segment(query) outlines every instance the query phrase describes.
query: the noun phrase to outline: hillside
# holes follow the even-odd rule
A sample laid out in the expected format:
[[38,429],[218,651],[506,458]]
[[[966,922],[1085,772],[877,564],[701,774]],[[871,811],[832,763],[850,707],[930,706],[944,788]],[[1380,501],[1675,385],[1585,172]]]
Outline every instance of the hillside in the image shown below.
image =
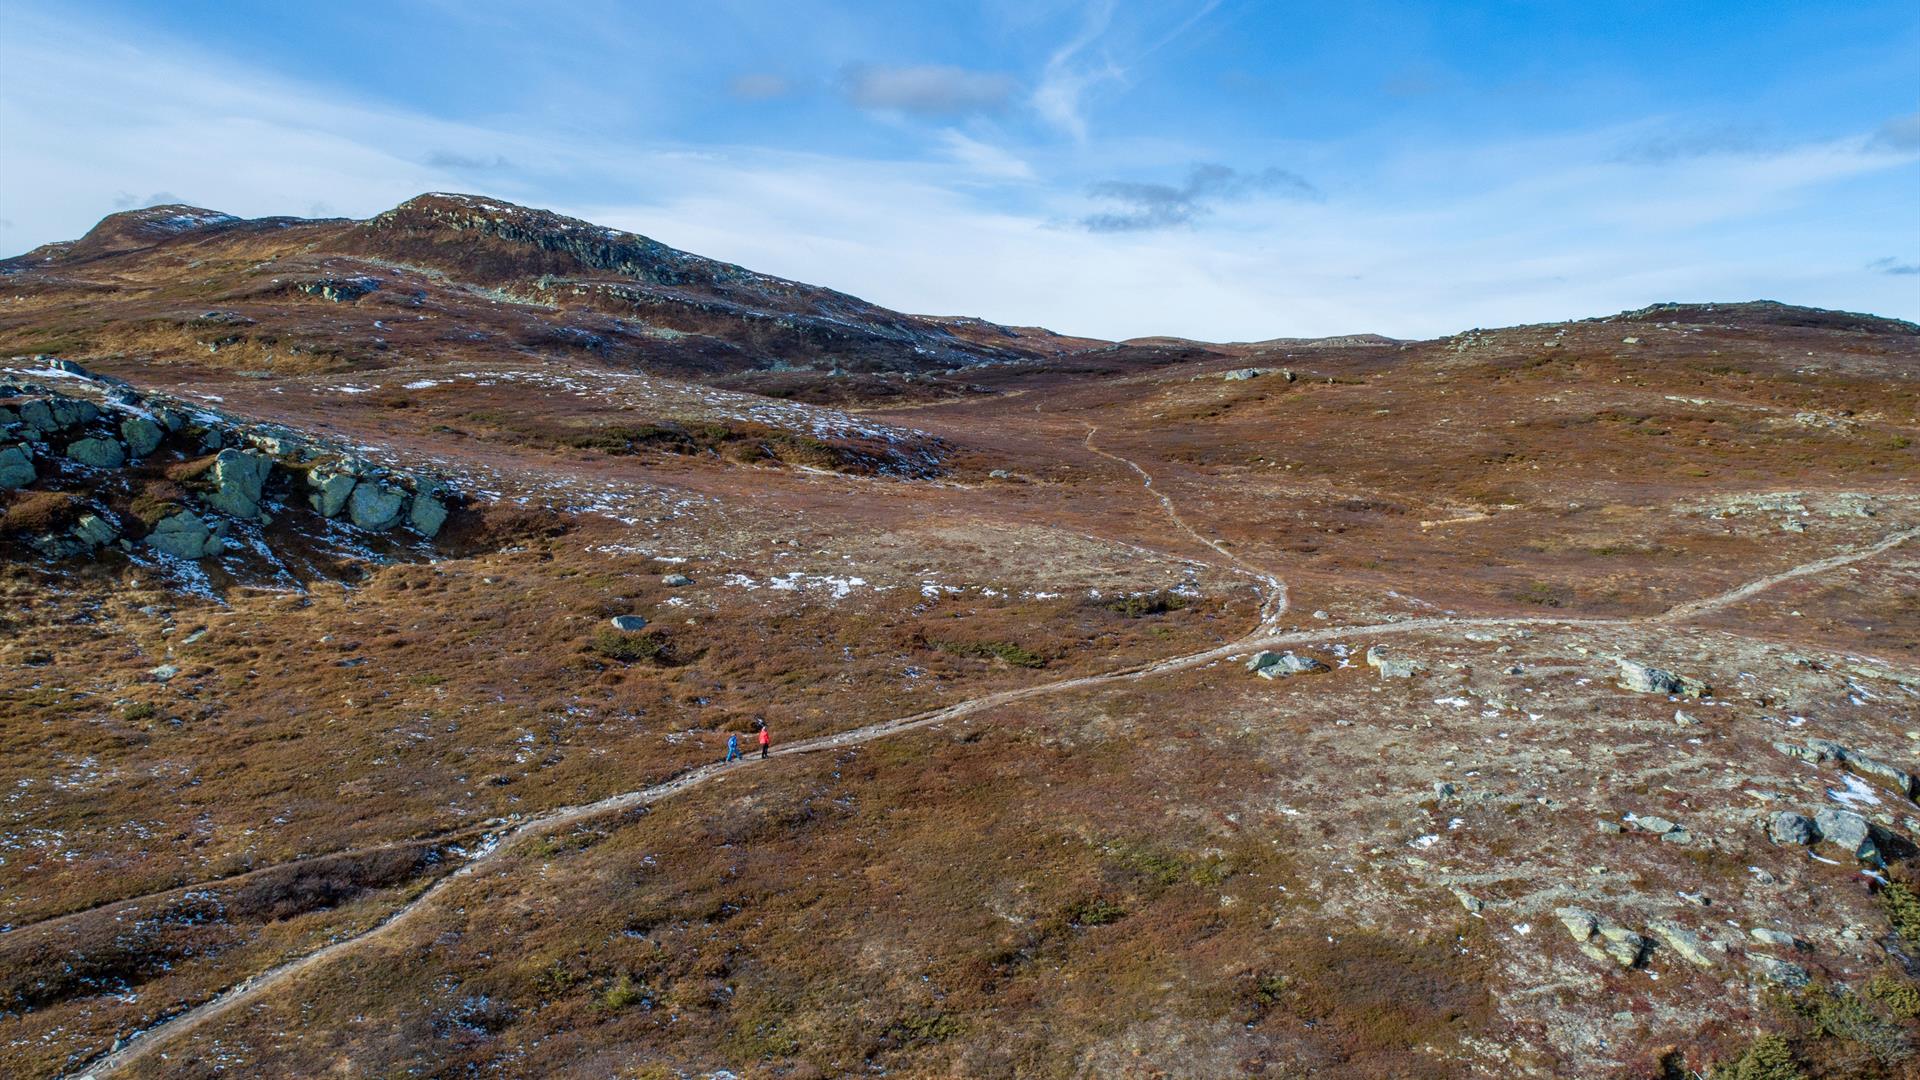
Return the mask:
[[1912,1077],[1920,976],[1920,326],[1765,302],[1666,304],[1583,321],[1467,331],[1439,340],[1092,341],[968,319],[909,316],[555,215],[470,196],[425,195],[367,221],[239,218],[178,206],[114,215],[84,237],[0,263],[0,504],[0,1071],[17,1076],[492,1075],[535,1077],[1751,1077],[1770,1056],[1809,1077]]

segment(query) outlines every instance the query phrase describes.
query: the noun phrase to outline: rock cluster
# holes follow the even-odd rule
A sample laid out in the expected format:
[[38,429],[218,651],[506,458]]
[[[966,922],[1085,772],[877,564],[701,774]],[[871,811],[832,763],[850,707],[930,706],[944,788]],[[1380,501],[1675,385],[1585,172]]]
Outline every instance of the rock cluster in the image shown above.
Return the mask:
[[[182,459],[194,506],[167,503],[157,515],[140,512],[144,531],[90,500],[89,510],[64,530],[26,540],[34,549],[53,557],[76,557],[114,545],[131,551],[134,538],[155,552],[190,560],[223,554],[233,522],[270,522],[274,510],[299,497],[324,518],[344,518],[357,528],[375,532],[403,528],[430,539],[439,532],[457,495],[438,478],[377,467],[327,443],[279,427],[249,423],[162,395],[141,395],[119,381],[95,376],[69,361],[34,356],[36,366],[68,375],[59,389],[11,378],[0,381],[0,491],[42,485],[84,488],[164,451]],[[206,453],[214,456],[203,464],[190,460]]]
[[1644,936],[1583,908],[1569,906],[1556,909],[1555,913],[1584,954],[1601,961],[1614,963],[1625,968],[1636,967],[1645,957],[1650,943]]
[[1920,781],[1913,774],[1862,752],[1850,749],[1832,740],[1811,739],[1802,744],[1780,741],[1773,744],[1779,752],[1816,764],[1832,761],[1843,765],[1855,773],[1880,780],[1904,797],[1910,799],[1920,798]]
[[1379,671],[1383,679],[1402,678],[1410,678],[1427,670],[1423,665],[1413,660],[1392,655],[1384,646],[1374,645],[1366,649],[1365,658],[1366,663]]

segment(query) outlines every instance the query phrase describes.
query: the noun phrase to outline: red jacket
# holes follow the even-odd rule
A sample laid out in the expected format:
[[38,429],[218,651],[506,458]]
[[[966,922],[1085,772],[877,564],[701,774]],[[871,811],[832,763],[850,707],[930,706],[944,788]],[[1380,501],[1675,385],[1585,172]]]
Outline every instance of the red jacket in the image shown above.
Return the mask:
[[758,737],[759,744],[763,746],[770,744],[771,738],[769,729],[763,727],[759,732]]

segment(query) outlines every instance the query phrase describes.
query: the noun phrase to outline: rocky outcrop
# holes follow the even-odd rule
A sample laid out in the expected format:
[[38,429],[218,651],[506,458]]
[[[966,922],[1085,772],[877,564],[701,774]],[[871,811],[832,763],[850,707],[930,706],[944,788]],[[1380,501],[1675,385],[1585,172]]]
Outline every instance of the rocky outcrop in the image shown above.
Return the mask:
[[1379,671],[1383,679],[1402,678],[1410,678],[1425,671],[1424,666],[1413,660],[1395,656],[1384,647],[1379,645],[1372,645],[1365,652],[1365,663]]
[[1648,945],[1645,937],[1606,918],[1581,908],[1568,906],[1556,909],[1555,913],[1583,953],[1594,959],[1628,968],[1636,967],[1644,958]]
[[1788,811],[1775,812],[1768,820],[1767,829],[1769,838],[1776,844],[1804,846],[1814,843],[1819,836],[1814,820],[1801,814]]
[[1878,829],[1859,813],[1832,807],[1821,808],[1815,818],[1815,825],[1821,841],[1832,844],[1853,857],[1867,861],[1878,861],[1881,852],[1876,841]]
[[[121,382],[62,368],[57,358],[35,357],[36,364],[78,376],[55,387],[0,379],[0,435],[14,441],[0,443],[0,489],[43,487],[84,496],[82,524],[22,539],[41,554],[62,558],[81,556],[114,546],[133,552],[135,543],[176,558],[200,559],[235,549],[226,537],[231,522],[268,523],[290,495],[327,518],[344,517],[360,529],[381,532],[404,528],[429,540],[439,533],[460,496],[438,477],[371,466],[331,444],[276,425],[258,425],[161,395],[143,395]],[[184,501],[177,490],[139,509],[138,492],[158,479],[156,467],[139,463],[160,455],[170,482],[186,486]],[[94,472],[133,469],[126,482],[103,488]],[[120,518],[108,512],[107,501],[125,515],[133,531],[123,539]],[[193,459],[212,451],[215,457],[206,466],[193,465]],[[120,491],[105,502],[91,492]]]

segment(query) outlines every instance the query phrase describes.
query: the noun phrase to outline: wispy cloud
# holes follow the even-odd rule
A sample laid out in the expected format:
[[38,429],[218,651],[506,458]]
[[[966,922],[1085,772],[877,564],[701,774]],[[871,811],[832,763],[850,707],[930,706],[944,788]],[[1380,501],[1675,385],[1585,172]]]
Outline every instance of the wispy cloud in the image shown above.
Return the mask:
[[1014,154],[954,129],[944,129],[939,135],[947,157],[981,176],[1005,180],[1034,180],[1034,171],[1027,162]]
[[1093,87],[1103,82],[1124,78],[1124,72],[1111,58],[1104,55],[1089,60],[1082,55],[1098,42],[1110,24],[1114,8],[1113,0],[1095,0],[1087,9],[1081,30],[1049,56],[1041,79],[1031,97],[1033,108],[1048,124],[1084,143],[1088,135],[1084,98]]
[[112,198],[112,207],[117,210],[139,209],[148,207],[182,203],[186,200],[169,191],[154,192],[143,197],[130,192],[121,191]]
[[1887,121],[1876,132],[1874,140],[1877,145],[1898,151],[1920,151],[1920,110]]
[[490,156],[467,154],[445,149],[437,149],[430,152],[424,160],[429,167],[461,172],[503,171],[516,168],[515,163],[503,155]]
[[1750,155],[1764,152],[1768,149],[1758,131],[1744,127],[1723,126],[1701,128],[1685,131],[1656,133],[1636,138],[1623,147],[1616,156],[1615,161],[1634,164],[1664,164],[1687,159],[1719,155]]
[[1894,257],[1890,256],[1874,260],[1867,265],[1868,269],[1877,273],[1897,276],[1920,275],[1920,263],[1903,263]]
[[767,72],[737,74],[729,83],[728,91],[735,98],[748,101],[764,101],[788,96],[796,92],[798,88],[794,81],[782,75]]
[[1080,217],[1079,225],[1093,232],[1128,232],[1188,225],[1209,212],[1216,203],[1263,193],[1294,199],[1319,199],[1320,190],[1298,174],[1274,167],[1247,173],[1221,164],[1202,163],[1194,165],[1186,181],[1180,186],[1129,181],[1107,181],[1093,185],[1088,193],[1096,199],[1113,205],[1117,208]]
[[1018,82],[1008,73],[938,65],[905,66],[855,65],[843,70],[840,86],[848,101],[861,108],[896,111],[931,116],[947,116],[1002,110],[1018,90]]

